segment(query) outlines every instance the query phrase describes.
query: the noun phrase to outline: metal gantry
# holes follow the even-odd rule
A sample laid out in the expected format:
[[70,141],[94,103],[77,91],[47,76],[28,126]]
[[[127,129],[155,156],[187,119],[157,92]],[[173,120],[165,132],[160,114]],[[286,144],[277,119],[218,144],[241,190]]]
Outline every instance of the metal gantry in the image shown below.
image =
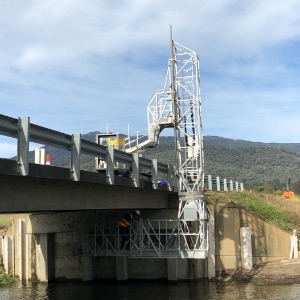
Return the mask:
[[[189,258],[205,258],[204,245],[200,245],[203,241],[203,237],[198,233],[187,230],[189,220],[181,220],[177,219],[171,220],[144,220],[140,219],[131,226],[128,234],[121,234],[115,224],[111,223],[107,223],[99,225],[95,224],[88,235],[82,241],[81,249],[84,256],[127,256],[139,258],[143,257],[158,258],[170,258],[174,257]],[[126,240],[122,246],[121,242],[122,238]]]
[[83,251],[95,255],[107,255],[111,254],[147,257],[173,257],[206,258],[208,250],[208,241],[207,243],[209,213],[203,196],[204,180],[203,138],[202,133],[199,60],[197,53],[173,41],[171,26],[170,28],[170,42],[171,54],[168,63],[168,69],[163,89],[154,92],[148,103],[148,140],[135,147],[133,151],[158,144],[160,134],[164,128],[173,128],[176,155],[175,172],[179,197],[179,206],[177,220],[140,220],[138,226],[131,229],[128,241],[129,250],[121,249],[109,241],[112,239],[119,240],[119,233],[115,232],[113,236],[106,234],[104,229],[97,228],[89,238],[89,242]]
[[176,153],[176,163],[175,170],[178,181],[179,202],[178,219],[182,221],[191,220],[183,226],[183,230],[178,233],[183,234],[192,229],[202,238],[201,245],[203,250],[207,250],[207,222],[209,215],[203,196],[204,178],[204,172],[203,143],[201,113],[200,80],[200,73],[199,60],[197,53],[173,41],[171,31],[171,55],[168,66],[168,70],[163,90],[154,92],[148,104],[148,132],[149,138],[158,141],[159,134],[165,128],[173,127]]

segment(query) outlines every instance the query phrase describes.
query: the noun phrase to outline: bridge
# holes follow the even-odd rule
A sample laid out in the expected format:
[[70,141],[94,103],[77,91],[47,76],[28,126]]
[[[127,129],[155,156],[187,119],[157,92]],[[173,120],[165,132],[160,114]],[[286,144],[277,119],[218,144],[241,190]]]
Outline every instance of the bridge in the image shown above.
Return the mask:
[[[82,139],[80,134],[69,135],[64,133],[30,123],[30,118],[12,118],[0,114],[0,134],[17,139],[17,159],[8,159],[0,158],[0,198],[5,200],[0,202],[0,213],[70,211],[96,209],[130,209],[137,208],[141,209],[178,207],[178,197],[176,179],[173,166],[163,164],[154,159],[150,160],[139,156],[138,153],[128,153],[116,150],[111,146],[104,146]],[[63,149],[71,152],[70,168],[29,163],[29,142],[33,142]],[[80,170],[80,157],[82,153],[94,157],[102,156],[108,162],[105,174]],[[230,189],[243,190],[243,185],[236,182],[223,180],[218,177],[214,178],[210,175],[205,175],[205,181],[211,191],[215,183],[217,192],[221,190],[221,184],[223,184],[223,190],[227,192],[227,183]],[[116,162],[130,165],[132,169],[132,177],[123,177],[114,175],[114,166]],[[146,170],[151,173],[151,180],[145,180],[139,171],[141,169]],[[167,185],[158,185],[158,178],[165,178]]]
[[[166,208],[178,202],[176,187],[171,184],[174,180],[174,167],[160,163],[155,159],[149,160],[145,158],[139,157],[137,153],[131,154],[116,150],[111,146],[104,146],[82,139],[80,134],[69,135],[30,123],[30,118],[12,118],[0,114],[0,134],[18,139],[17,156],[16,160],[10,159],[0,159],[0,197],[5,200],[0,202],[0,213],[21,212],[70,211],[94,209],[101,209]],[[71,152],[70,169],[61,167],[29,163],[29,142],[34,142],[64,149]],[[82,153],[95,157],[101,156],[107,160],[108,166],[105,174],[80,170],[80,157]],[[130,164],[133,171],[131,177],[122,177],[114,175],[114,166],[115,162]],[[151,181],[142,179],[139,169],[145,169],[152,173]],[[169,184],[162,186],[158,184],[158,178],[164,178]]]
[[[209,210],[203,194],[205,179],[204,173],[203,142],[201,112],[199,59],[197,53],[173,41],[170,29],[171,57],[169,61],[166,79],[163,89],[155,91],[148,102],[148,139],[142,147],[157,145],[160,132],[166,128],[173,128],[176,157],[175,167],[160,163],[155,159],[149,160],[142,157],[137,153],[132,154],[116,150],[113,145],[103,146],[82,139],[80,134],[69,135],[30,123],[29,117],[14,119],[0,114],[0,133],[18,139],[17,156],[16,162],[5,160],[0,161],[3,165],[1,179],[1,198],[5,199],[0,206],[0,212],[55,212],[54,219],[60,224],[59,229],[66,232],[64,218],[72,219],[69,214],[59,219],[58,212],[70,212],[105,211],[101,218],[97,215],[93,217],[94,227],[90,227],[91,216],[87,214],[80,215],[85,224],[81,228],[85,238],[76,231],[77,246],[81,244],[80,251],[81,257],[117,256],[117,278],[127,278],[127,258],[167,258],[168,279],[178,280],[178,258],[183,259],[190,258],[202,260],[202,270],[205,264],[204,260],[208,260],[208,277],[213,277],[215,273],[213,252],[214,244],[214,219]],[[36,257],[35,264],[43,262],[43,276],[49,277],[45,270],[57,268],[60,260],[55,255],[56,265],[45,267],[49,261],[44,257],[54,257],[53,251],[59,249],[64,240],[57,244],[60,237],[56,229],[41,229],[47,222],[44,215],[34,224],[35,214],[28,222],[32,234],[39,234],[37,238],[31,236],[24,248],[28,249],[34,244],[34,255],[40,255],[42,247],[42,256]],[[70,169],[54,168],[47,166],[39,166],[29,163],[29,142],[59,147],[71,152]],[[130,226],[126,245],[120,247],[120,229],[113,233],[114,225],[107,226],[107,220],[113,218],[112,209],[137,208],[142,209],[146,219],[141,219],[136,226]],[[81,153],[104,160],[106,165],[104,174],[100,174],[82,171],[80,167]],[[127,178],[115,176],[115,164],[130,166],[131,176]],[[91,258],[84,263],[76,261],[82,266],[89,265],[88,276],[92,277],[94,270]],[[141,177],[141,168],[151,173],[150,182]],[[22,235],[23,221],[18,220],[17,236]],[[191,271],[196,269],[186,259],[184,262]],[[158,183],[159,178],[166,181],[168,185],[161,187]],[[69,248],[75,239],[65,236]],[[74,248],[67,259],[79,253]],[[221,181],[216,178],[215,183],[220,189]],[[227,182],[223,181],[224,190],[228,187]],[[215,180],[208,176],[208,184]],[[75,218],[70,226],[74,230]],[[57,235],[55,240],[52,235],[53,231]],[[228,185],[233,190],[233,183]],[[95,224],[101,220],[102,224]]]
[[[116,256],[122,266],[127,257],[159,257],[164,258],[189,257],[189,251],[184,250],[184,244],[194,235],[185,229],[185,222],[179,222],[176,218],[178,210],[178,195],[175,183],[174,167],[160,163],[155,159],[150,160],[142,157],[137,153],[132,154],[121,151],[115,150],[113,146],[103,146],[82,139],[80,134],[69,135],[30,123],[30,118],[16,118],[0,115],[0,134],[17,139],[17,159],[0,159],[0,213],[29,213],[27,219],[18,219],[16,227],[15,238],[5,237],[1,243],[7,254],[2,256],[6,258],[6,270],[12,270],[17,255],[21,257],[25,248],[30,250],[32,242],[25,240],[25,235],[32,240],[35,235],[39,241],[43,241],[41,258],[44,267],[37,269],[38,276],[42,281],[47,280],[52,276],[47,270],[46,266],[49,262],[44,256],[50,256],[49,247],[54,247],[50,232],[45,234],[42,228],[48,223],[47,219],[51,213],[58,227],[63,225],[61,214],[68,216],[73,213],[79,212],[85,228],[77,231],[78,236],[77,252],[79,247],[80,257],[111,256]],[[119,232],[113,234],[104,232],[98,224],[93,234],[87,234],[94,225],[90,222],[104,221],[114,211],[136,208],[151,212],[143,216],[153,216],[153,211],[162,211],[154,226],[148,219],[140,222],[139,229],[133,228],[129,240],[132,249],[128,251],[112,244],[113,240],[120,239]],[[29,146],[30,142],[61,148],[71,152],[70,168],[29,163]],[[95,157],[101,156],[107,163],[106,173],[88,172],[80,169],[80,159],[82,153]],[[114,167],[115,162],[130,165],[132,171],[130,177],[115,176]],[[205,258],[205,245],[199,244],[200,240],[195,236],[195,246],[203,249],[193,251],[193,258]],[[13,272],[23,278],[31,278],[24,274],[24,263],[20,262],[19,271],[14,268]],[[101,218],[91,219],[87,211],[95,212],[108,211]],[[141,177],[140,169],[146,170],[151,173],[151,181]],[[164,178],[168,185],[158,185],[158,178]],[[71,228],[63,230],[74,230],[77,221],[73,219]],[[31,226],[30,235],[26,234],[24,229]],[[9,263],[9,257],[15,257],[14,262]],[[122,272],[127,272],[127,268],[120,267]],[[25,265],[29,268],[30,263],[27,259]],[[174,263],[168,262],[173,270]],[[176,233],[169,225],[176,227]],[[57,228],[49,230],[56,232]],[[82,237],[84,231],[87,235]],[[82,245],[82,239],[86,241]]]

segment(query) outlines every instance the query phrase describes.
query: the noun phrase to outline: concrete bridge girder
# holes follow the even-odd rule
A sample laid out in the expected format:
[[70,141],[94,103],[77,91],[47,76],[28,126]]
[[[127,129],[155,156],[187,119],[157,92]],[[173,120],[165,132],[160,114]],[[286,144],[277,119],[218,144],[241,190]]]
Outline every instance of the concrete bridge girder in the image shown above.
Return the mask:
[[16,161],[5,159],[0,159],[0,199],[4,199],[0,204],[0,213],[19,212],[62,211],[87,210],[96,209],[109,209],[156,208],[158,209],[171,207],[178,208],[178,197],[177,193],[160,189],[156,190],[152,189],[151,182],[141,180],[139,188],[134,187],[130,178],[115,176],[114,185],[106,184],[106,179],[105,175],[94,172],[81,171],[80,174],[81,181],[70,181],[70,169],[52,166],[29,164],[29,176],[21,176],[17,174]]
[[25,177],[13,176],[0,176],[0,198],[7,201],[0,201],[0,213],[23,212],[60,211],[89,210],[94,209],[129,209],[136,208],[145,209],[154,208],[158,209],[167,208],[171,205],[176,205],[178,202],[177,194],[172,192],[117,186],[113,186],[83,182],[76,182],[47,179]]

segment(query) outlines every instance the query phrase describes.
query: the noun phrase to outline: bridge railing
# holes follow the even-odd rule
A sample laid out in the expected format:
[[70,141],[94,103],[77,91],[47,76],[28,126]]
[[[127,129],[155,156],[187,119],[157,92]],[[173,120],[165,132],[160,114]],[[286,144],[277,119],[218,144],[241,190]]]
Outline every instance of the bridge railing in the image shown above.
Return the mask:
[[205,188],[209,190],[226,191],[244,191],[244,184],[242,183],[224,178],[222,178],[218,176],[214,177],[211,175],[206,175],[205,174],[204,179]]
[[[150,160],[139,156],[138,152],[132,154],[117,150],[110,146],[104,146],[82,139],[80,134],[67,134],[47,128],[30,123],[30,117],[20,118],[13,118],[0,114],[0,134],[17,139],[17,174],[24,176],[29,175],[29,142],[33,142],[63,149],[71,152],[70,174],[70,180],[76,181],[80,181],[80,158],[82,153],[94,157],[101,157],[107,161],[106,175],[108,184],[114,184],[114,164],[117,162],[130,165],[132,181],[133,186],[139,187],[140,181],[140,170],[145,169],[151,172],[152,189],[158,189],[159,174],[162,175],[168,184],[166,189],[177,191],[176,179],[173,166],[164,164],[159,162],[155,159]],[[242,183],[231,180],[224,179],[210,175],[204,175],[204,181],[205,187],[210,190],[225,191],[230,191],[237,190],[243,191],[244,187]]]
[[104,158],[107,162],[106,176],[108,184],[114,184],[114,164],[117,162],[130,165],[132,172],[132,183],[134,187],[139,187],[140,181],[140,169],[148,169],[151,173],[152,189],[158,189],[159,174],[162,175],[168,184],[166,189],[171,190],[176,190],[174,167],[171,165],[166,165],[157,161],[157,159],[148,159],[141,157],[136,153],[132,154],[117,150],[112,146],[104,146],[82,139],[80,134],[67,134],[30,123],[30,117],[18,118],[13,118],[0,114],[0,134],[17,139],[17,174],[24,176],[29,176],[29,142],[33,142],[71,151],[70,176],[70,180],[76,181],[80,181],[80,158],[82,153],[91,156]]

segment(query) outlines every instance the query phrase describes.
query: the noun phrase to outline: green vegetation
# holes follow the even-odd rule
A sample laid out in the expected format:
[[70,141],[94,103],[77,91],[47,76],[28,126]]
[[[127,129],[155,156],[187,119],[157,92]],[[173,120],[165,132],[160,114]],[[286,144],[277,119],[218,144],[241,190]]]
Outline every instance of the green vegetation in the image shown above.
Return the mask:
[[18,280],[16,276],[13,276],[15,275],[5,273],[5,272],[1,267],[0,269],[0,286],[7,285],[9,285],[17,281]]
[[281,210],[265,200],[263,197],[258,194],[244,193],[234,193],[234,200],[249,211],[255,213],[263,219],[272,224],[284,230],[291,231],[293,227],[290,221],[290,217],[288,213]]
[[7,228],[13,219],[13,215],[9,214],[4,214],[0,215],[0,230],[3,229]]
[[269,223],[291,233],[294,228],[299,232],[300,226],[299,222],[300,208],[300,199],[285,199],[281,198],[275,194],[250,192],[231,192],[229,193],[209,191],[205,193],[208,199],[209,203],[216,204],[235,204],[244,208],[251,213],[259,217]]

